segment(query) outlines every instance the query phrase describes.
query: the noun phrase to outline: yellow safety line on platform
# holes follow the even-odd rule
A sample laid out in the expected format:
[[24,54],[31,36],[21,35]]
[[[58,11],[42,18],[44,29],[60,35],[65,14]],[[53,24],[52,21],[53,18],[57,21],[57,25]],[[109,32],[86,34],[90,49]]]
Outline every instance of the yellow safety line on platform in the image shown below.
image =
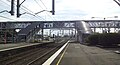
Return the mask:
[[64,51],[60,57],[60,58],[57,63],[56,65],[59,65],[67,49],[69,45],[70,44],[68,44]]

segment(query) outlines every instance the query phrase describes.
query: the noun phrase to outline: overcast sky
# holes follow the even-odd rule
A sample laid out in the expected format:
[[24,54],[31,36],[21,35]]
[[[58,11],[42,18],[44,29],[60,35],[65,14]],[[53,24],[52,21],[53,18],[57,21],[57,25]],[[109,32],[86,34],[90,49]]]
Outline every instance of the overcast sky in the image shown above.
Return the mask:
[[[115,19],[114,16],[118,16],[119,18],[116,19],[120,19],[120,8],[113,0],[55,0],[55,15],[50,14],[52,13],[47,12],[43,12],[38,14],[39,15],[34,16],[27,14],[23,15],[19,18],[16,18],[16,16],[12,16],[8,13],[4,12],[6,13],[0,13],[0,21],[7,21],[11,20],[12,21],[11,19],[16,20],[87,20],[92,18],[90,17],[97,17],[93,19],[104,19],[102,18],[111,19]],[[45,10],[51,11],[52,7],[52,0],[26,0],[22,5],[20,9],[20,13],[28,12],[32,14],[33,14],[40,11]],[[0,11],[7,10],[9,11],[10,9],[10,1],[12,0],[0,0]],[[9,18],[10,19],[2,18],[5,17]],[[24,0],[20,0],[21,3]]]

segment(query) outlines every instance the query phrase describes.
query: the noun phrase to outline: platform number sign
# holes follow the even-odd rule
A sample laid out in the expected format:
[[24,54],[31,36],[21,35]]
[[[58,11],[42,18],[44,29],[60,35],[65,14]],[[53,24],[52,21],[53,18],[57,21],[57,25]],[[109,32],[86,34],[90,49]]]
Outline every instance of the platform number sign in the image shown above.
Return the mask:
[[64,23],[64,27],[76,27],[74,25],[76,24],[74,23]]
[[52,28],[53,27],[53,23],[44,23],[44,28]]

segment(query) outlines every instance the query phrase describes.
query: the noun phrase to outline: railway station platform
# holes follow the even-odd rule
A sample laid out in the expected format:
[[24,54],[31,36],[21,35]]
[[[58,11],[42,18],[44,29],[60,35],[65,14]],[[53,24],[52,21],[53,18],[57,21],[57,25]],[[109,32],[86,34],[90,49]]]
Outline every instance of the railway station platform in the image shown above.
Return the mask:
[[3,51],[11,50],[14,49],[26,47],[30,46],[37,45],[44,43],[48,43],[52,41],[43,41],[39,43],[24,43],[26,42],[20,43],[12,43],[4,44],[0,44],[0,52]]
[[120,50],[120,48],[101,48],[94,46],[90,46],[82,45],[79,43],[68,43],[68,44],[63,50],[55,59],[50,65],[120,65],[120,54],[117,54],[113,52],[116,50]]

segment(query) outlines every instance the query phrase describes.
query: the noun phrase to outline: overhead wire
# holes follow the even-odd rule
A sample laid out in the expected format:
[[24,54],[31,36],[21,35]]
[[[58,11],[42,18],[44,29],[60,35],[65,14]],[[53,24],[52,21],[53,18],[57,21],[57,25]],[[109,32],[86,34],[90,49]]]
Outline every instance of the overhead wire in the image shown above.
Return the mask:
[[[1,10],[0,13],[6,12],[10,13],[9,12],[8,10]],[[0,1],[8,6],[11,6],[5,2],[1,0]],[[2,6],[4,6],[3,4]]]
[[1,0],[0,1],[8,5],[9,7],[9,4]]
[[[5,16],[0,15],[1,18],[4,18],[10,20],[15,20],[10,18],[9,18]],[[9,4],[1,0],[0,1],[9,6],[11,6]],[[8,12],[8,10],[4,10],[0,12],[0,13],[7,12]]]
[[[28,12],[29,11],[29,14],[35,15],[35,13],[31,10],[23,5],[21,5],[23,8],[21,8]],[[38,15],[33,17],[37,17],[37,18],[39,17],[40,18],[44,20],[46,20],[40,16],[38,16]],[[24,8],[26,8],[24,9]],[[27,10],[29,10],[27,11]],[[26,10],[25,9],[26,9]],[[30,13],[31,12],[31,13]]]
[[[1,0],[0,0],[1,2],[9,6],[11,5],[7,3]],[[8,10],[4,10],[0,12],[1,13],[6,12],[10,12]],[[10,18],[3,16],[0,17],[5,18],[11,20]],[[8,0],[6,0],[9,2],[12,2]]]
[[[42,0],[39,1],[43,4],[46,9],[48,9]],[[51,17],[48,13],[49,16],[55,20],[57,20],[53,17]]]
[[11,20],[15,20],[4,16],[3,16],[0,15],[0,17]]
[[[26,8],[27,13],[29,10],[29,13],[34,15],[36,14],[31,10],[23,5],[20,5],[24,8],[21,9],[25,8],[24,11]],[[45,20],[45,19],[38,15],[33,17],[38,17],[44,20]],[[28,11],[27,12],[27,10],[28,10]],[[32,13],[30,13],[30,12],[31,12]]]
[[[47,11],[48,9],[45,4],[44,4],[42,0],[39,1],[44,5],[44,6]],[[39,6],[41,8],[44,10],[44,8],[35,0],[34,0]],[[54,22],[55,18],[51,17],[48,13],[46,13]]]
[[43,7],[35,0],[34,0],[38,5],[40,7],[43,9]]
[[[34,12],[29,9],[23,5],[20,6],[22,6],[21,9],[25,11],[28,11],[24,13],[31,15],[35,15]],[[33,16],[39,19],[46,20],[40,16],[36,15],[38,16]],[[6,0],[9,2],[12,2],[10,1]],[[15,6],[17,5],[15,4],[14,4]],[[15,0],[15,2],[16,2],[16,1]],[[7,4],[7,3],[6,2],[6,4]]]
[[[31,14],[36,15],[35,13],[23,5],[20,5],[24,8],[27,9],[26,12],[27,10],[31,12]],[[34,17],[39,17],[44,20],[45,20],[45,19],[38,15]]]
[[46,9],[47,9],[46,5],[44,4],[42,0],[40,0],[42,4],[43,4]]
[[38,6],[44,10],[42,6],[35,0],[34,0],[38,5]]
[[[23,5],[20,6],[22,6],[21,10],[22,9],[28,12],[29,10],[29,14],[33,14],[34,15],[35,13]],[[45,19],[38,15],[34,17],[36,17],[38,18],[39,17],[44,20],[45,20]],[[39,7],[43,9],[36,0],[34,0],[39,6]],[[47,9],[47,8],[44,3],[40,0],[46,9]],[[52,20],[53,18],[47,13],[46,13],[49,17],[51,17]],[[8,3],[4,2],[5,4],[10,5]],[[6,0],[9,2],[12,2],[10,1]],[[0,1],[1,1],[2,0],[0,0]]]

